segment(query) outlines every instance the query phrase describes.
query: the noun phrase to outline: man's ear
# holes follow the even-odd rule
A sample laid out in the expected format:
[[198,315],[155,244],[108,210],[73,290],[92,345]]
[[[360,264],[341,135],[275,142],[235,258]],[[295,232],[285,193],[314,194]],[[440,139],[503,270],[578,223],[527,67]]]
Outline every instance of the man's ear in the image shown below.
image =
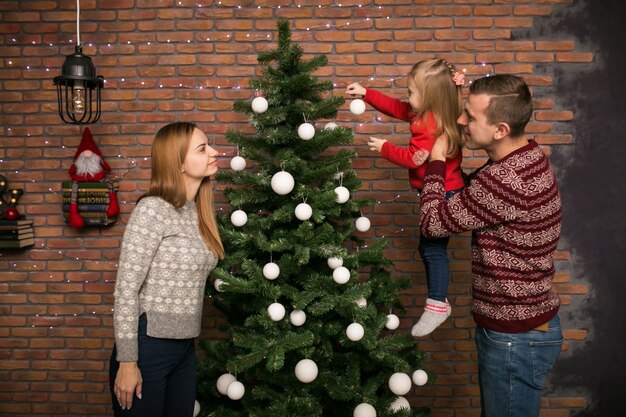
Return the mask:
[[497,129],[494,134],[494,139],[499,140],[509,135],[511,131],[511,129],[508,123],[503,122],[496,124],[497,128]]

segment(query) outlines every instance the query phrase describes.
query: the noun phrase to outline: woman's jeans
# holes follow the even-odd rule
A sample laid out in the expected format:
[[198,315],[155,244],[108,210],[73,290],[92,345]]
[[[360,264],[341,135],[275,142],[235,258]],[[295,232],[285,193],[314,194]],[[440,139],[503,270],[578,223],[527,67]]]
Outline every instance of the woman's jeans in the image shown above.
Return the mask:
[[119,417],[192,417],[196,395],[196,365],[194,339],[166,339],[154,338],[146,335],[147,323],[145,313],[139,319],[138,348],[138,366],[143,380],[142,389],[142,400],[135,395],[130,410],[122,410],[114,394],[113,387],[119,364],[116,359],[117,352],[114,346],[110,362],[109,377],[114,416]]
[[[424,263],[427,278],[428,292],[428,298],[442,302],[446,302],[450,277],[449,260],[447,252],[447,248],[449,241],[449,237],[439,238],[427,238],[421,234],[418,250]],[[445,198],[447,199],[462,190],[457,190],[446,192]]]
[[481,417],[539,417],[541,393],[547,373],[555,363],[559,356],[563,338],[558,314],[549,321],[547,331],[532,330],[524,333],[501,333],[477,326],[475,338],[478,352],[479,372],[479,381],[481,393]]

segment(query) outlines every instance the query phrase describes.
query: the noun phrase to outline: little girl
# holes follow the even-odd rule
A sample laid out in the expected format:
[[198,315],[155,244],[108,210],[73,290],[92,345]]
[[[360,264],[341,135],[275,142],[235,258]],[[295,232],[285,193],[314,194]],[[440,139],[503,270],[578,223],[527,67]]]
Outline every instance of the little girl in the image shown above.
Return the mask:
[[[444,134],[447,138],[449,154],[447,155],[445,184],[446,198],[449,198],[463,187],[464,183],[460,166],[462,157],[461,148],[463,143],[461,133],[456,121],[462,111],[462,98],[461,89],[464,79],[464,74],[456,72],[446,60],[437,58],[420,61],[415,64],[407,76],[408,96],[408,103],[390,97],[371,89],[366,89],[358,83],[353,83],[347,86],[346,93],[355,96],[364,96],[364,101],[385,114],[409,122],[411,134],[409,146],[405,148],[394,145],[383,139],[371,137],[368,142],[370,150],[380,152],[382,157],[397,165],[408,168],[410,186],[420,191],[423,187],[427,160],[437,137]],[[449,238],[427,238],[422,235],[418,249],[425,265],[428,285],[428,297],[426,301],[424,313],[412,329],[411,334],[417,337],[429,334],[448,318],[451,313],[451,307],[447,299],[449,272],[447,249]]]

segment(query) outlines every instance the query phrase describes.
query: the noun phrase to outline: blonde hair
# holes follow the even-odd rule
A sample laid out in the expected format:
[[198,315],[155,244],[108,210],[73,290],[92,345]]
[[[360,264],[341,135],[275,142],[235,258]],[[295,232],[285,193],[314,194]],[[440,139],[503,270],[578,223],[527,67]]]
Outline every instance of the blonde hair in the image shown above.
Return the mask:
[[454,69],[446,60],[439,58],[433,58],[416,63],[407,76],[412,78],[421,96],[422,103],[415,120],[419,120],[427,113],[431,112],[436,121],[438,130],[434,133],[436,137],[445,132],[448,139],[448,157],[454,157],[459,153],[463,145],[463,139],[457,121],[462,112],[462,99],[461,86],[457,86],[453,80],[454,74]]
[[[141,197],[154,196],[160,197],[177,208],[183,207],[186,202],[185,186],[182,174],[182,168],[188,151],[191,138],[196,127],[193,123],[181,122],[175,122],[161,128],[154,137],[151,153],[151,175],[149,191]],[[202,181],[195,198],[197,208],[200,234],[207,247],[220,259],[224,259],[224,250],[219,233],[213,209],[213,195],[210,177],[206,177]]]

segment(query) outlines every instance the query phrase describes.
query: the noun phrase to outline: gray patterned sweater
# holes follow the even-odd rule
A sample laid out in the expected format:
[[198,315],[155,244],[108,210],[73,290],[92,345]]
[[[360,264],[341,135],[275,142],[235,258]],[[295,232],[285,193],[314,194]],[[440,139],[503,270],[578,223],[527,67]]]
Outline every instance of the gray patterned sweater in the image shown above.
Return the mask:
[[137,333],[139,316],[146,312],[148,325],[147,334],[152,337],[176,339],[195,338],[200,332],[205,285],[208,275],[217,263],[217,259],[206,246],[199,233],[196,207],[193,201],[178,209],[159,197],[146,197],[140,200],[131,214],[123,237],[114,295],[114,327],[118,361],[136,361],[138,357]]

